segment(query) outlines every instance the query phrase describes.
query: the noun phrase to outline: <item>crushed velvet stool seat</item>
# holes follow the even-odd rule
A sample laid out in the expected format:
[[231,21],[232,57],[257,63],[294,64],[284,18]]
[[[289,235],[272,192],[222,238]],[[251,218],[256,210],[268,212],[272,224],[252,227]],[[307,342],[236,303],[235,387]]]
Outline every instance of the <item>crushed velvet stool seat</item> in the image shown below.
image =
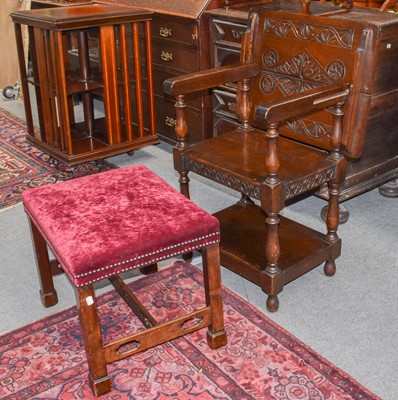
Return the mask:
[[[61,183],[28,190],[23,193],[23,204],[29,217],[41,287],[40,295],[45,308],[54,305],[58,300],[52,277],[63,269],[75,289],[81,327],[89,368],[89,382],[94,394],[101,395],[111,390],[112,383],[107,371],[108,364],[196,330],[208,327],[207,340],[210,348],[217,348],[226,344],[222,309],[219,246],[220,233],[218,220],[193,203],[143,165],[117,169]],[[164,323],[158,324],[118,275],[123,272],[138,268],[155,270],[157,261],[200,250],[203,258],[203,270],[206,306],[198,310]],[[139,318],[147,329],[112,342],[103,343],[93,283],[108,279]],[[50,260],[48,248],[50,248],[56,259]]]

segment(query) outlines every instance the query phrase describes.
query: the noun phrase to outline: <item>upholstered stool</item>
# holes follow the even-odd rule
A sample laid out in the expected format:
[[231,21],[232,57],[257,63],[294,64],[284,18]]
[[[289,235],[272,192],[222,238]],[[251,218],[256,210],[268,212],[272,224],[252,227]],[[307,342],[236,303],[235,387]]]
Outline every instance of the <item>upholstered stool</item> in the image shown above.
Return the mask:
[[[207,338],[210,348],[217,348],[227,343],[223,320],[219,252],[219,224],[217,220],[175,190],[145,166],[140,165],[108,171],[103,173],[30,190],[23,193],[23,203],[30,220],[41,287],[40,293],[43,304],[48,307],[58,303],[57,294],[53,282],[53,276],[62,268],[75,288],[80,321],[89,368],[89,383],[95,395],[101,395],[111,390],[112,384],[107,372],[107,364],[204,327],[208,327]],[[206,306],[187,315],[165,323],[157,323],[117,274],[137,268],[149,268],[161,260],[194,251],[201,250],[203,258],[203,269]],[[107,278],[111,282],[147,328],[143,331],[103,345],[93,283]],[[57,260],[50,261],[47,246],[52,250]]]

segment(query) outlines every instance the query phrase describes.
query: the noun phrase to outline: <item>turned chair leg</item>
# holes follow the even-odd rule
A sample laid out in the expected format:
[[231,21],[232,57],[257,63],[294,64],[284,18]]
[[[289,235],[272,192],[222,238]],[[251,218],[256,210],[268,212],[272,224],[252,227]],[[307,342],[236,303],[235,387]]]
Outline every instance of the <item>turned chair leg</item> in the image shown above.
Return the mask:
[[97,308],[95,293],[92,284],[75,288],[76,297],[80,320],[80,324],[82,332],[87,358],[89,369],[89,381],[90,387],[95,395],[99,396],[110,391],[112,387],[112,381],[108,375],[104,349],[103,347],[101,331]]
[[223,346],[227,344],[227,336],[224,327],[221,279],[220,265],[219,244],[215,243],[203,249],[203,268],[204,284],[206,300],[206,305],[211,307],[212,311],[212,323],[209,327],[207,334],[207,341],[210,348],[215,349]]
[[[349,218],[350,215],[349,210],[347,207],[341,204],[339,206],[339,225],[341,225],[347,222]],[[325,222],[327,217],[328,209],[329,208],[327,204],[326,206],[323,207],[320,214],[321,219]]]
[[267,310],[270,312],[274,312],[278,311],[279,307],[279,300],[277,294],[267,295],[266,306]]
[[268,295],[266,302],[266,307],[269,312],[276,312],[279,308],[279,300],[277,294],[281,291],[280,286],[280,281],[278,277],[281,273],[281,269],[279,267],[280,250],[279,231],[279,221],[278,214],[269,212],[266,219],[267,233],[266,244],[266,257],[267,265],[265,271],[266,274],[273,277],[271,287],[269,287],[267,291]]
[[[339,203],[340,187],[338,184],[330,182],[329,185],[329,197],[328,210],[326,218],[327,232],[326,237],[328,241],[332,242],[336,242],[338,239],[337,230],[338,230],[340,214],[339,213]],[[335,258],[333,257],[325,261],[324,272],[326,276],[333,276],[336,271],[336,267]]]
[[46,242],[34,224],[29,220],[31,231],[32,241],[34,245],[34,252],[36,260],[36,264],[41,288],[39,293],[41,298],[42,304],[47,308],[52,306],[58,303],[58,298],[57,293],[54,287],[53,277]]

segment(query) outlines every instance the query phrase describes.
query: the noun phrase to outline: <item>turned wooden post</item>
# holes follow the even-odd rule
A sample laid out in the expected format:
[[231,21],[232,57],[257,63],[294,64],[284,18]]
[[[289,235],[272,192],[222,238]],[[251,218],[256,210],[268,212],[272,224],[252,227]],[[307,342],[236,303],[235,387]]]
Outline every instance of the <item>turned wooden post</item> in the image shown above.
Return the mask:
[[310,4],[311,0],[301,0],[301,13],[304,14],[310,14]]
[[[340,102],[329,110],[332,114],[334,120],[333,129],[331,133],[330,141],[332,150],[331,149],[330,157],[336,160],[338,165],[336,179],[331,180],[328,185],[329,200],[328,205],[328,210],[326,218],[327,233],[326,238],[331,242],[335,242],[339,239],[337,232],[339,224],[340,214],[339,203],[340,189],[344,181],[346,173],[346,160],[342,153],[342,142],[343,120],[344,112],[343,110],[344,102]],[[335,259],[330,259],[325,262],[324,269],[324,273],[328,276],[333,276],[336,271]]]
[[177,137],[177,143],[173,150],[174,168],[179,172],[180,176],[179,180],[181,193],[183,194],[188,198],[190,197],[189,192],[189,181],[188,172],[185,166],[184,161],[183,154],[185,150],[189,147],[187,138],[188,134],[188,129],[186,121],[186,110],[185,95],[178,95],[175,105],[176,109],[176,115],[175,130]]
[[[278,130],[278,123],[271,123],[266,132],[266,153],[265,162],[266,178],[265,183],[267,192],[262,199],[262,206],[268,215],[265,222],[267,227],[266,234],[266,244],[265,248],[266,264],[266,273],[275,277],[280,271],[279,265],[280,251],[279,228],[279,219],[278,214],[283,207],[283,195],[278,175],[280,167],[280,159],[278,154],[277,145],[279,133]],[[271,289],[266,302],[267,309],[272,312],[278,311],[279,306],[279,301],[277,295],[279,290],[276,278],[275,280],[276,284]]]

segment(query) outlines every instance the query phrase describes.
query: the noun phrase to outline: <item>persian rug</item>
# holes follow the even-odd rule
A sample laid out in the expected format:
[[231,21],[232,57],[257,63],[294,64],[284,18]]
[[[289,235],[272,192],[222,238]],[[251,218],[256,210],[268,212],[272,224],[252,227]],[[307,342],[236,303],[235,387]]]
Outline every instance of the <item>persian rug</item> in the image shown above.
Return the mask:
[[99,166],[94,161],[85,163],[71,167],[57,160],[29,144],[25,139],[26,133],[26,128],[24,122],[12,114],[0,108],[0,211],[20,203],[22,193],[25,189],[54,183],[108,170],[116,166],[106,162]]
[[[251,305],[225,288],[223,292],[225,323],[229,343],[224,347],[216,350],[209,349],[206,340],[206,328],[107,366],[114,390],[100,399],[117,399],[198,399],[202,400],[219,399],[247,400],[252,399],[307,400],[380,399],[268,318]],[[72,307],[63,311],[0,336],[0,399],[94,399],[88,386],[86,357],[83,348],[76,307]],[[202,274],[195,266],[177,260],[173,265],[158,272],[128,283],[158,321],[163,321],[193,310],[203,304],[203,291]],[[127,331],[143,329],[139,321],[113,290],[98,297],[104,341],[116,338]]]

